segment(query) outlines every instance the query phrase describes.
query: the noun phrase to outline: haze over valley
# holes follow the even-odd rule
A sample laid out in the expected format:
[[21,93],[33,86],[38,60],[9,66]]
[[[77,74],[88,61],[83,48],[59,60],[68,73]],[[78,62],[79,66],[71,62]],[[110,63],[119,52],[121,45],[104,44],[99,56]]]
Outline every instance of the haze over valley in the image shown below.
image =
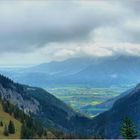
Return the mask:
[[97,107],[96,105],[100,104],[110,99],[135,86],[139,82],[140,68],[140,57],[126,57],[108,58],[104,59],[100,58],[96,59],[91,57],[83,57],[81,58],[76,58],[68,59],[64,61],[60,62],[56,62],[45,63],[35,66],[31,66],[27,68],[7,68],[1,69],[1,73],[11,78],[15,81],[21,83],[44,88],[51,93],[69,105],[75,110],[89,116],[94,116],[106,110],[110,107]]

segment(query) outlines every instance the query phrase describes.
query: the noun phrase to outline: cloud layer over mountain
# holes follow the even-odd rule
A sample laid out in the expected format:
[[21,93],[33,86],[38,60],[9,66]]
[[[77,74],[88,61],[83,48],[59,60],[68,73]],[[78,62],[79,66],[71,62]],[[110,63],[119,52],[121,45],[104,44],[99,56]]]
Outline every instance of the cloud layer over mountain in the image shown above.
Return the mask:
[[1,1],[0,4],[0,64],[31,64],[51,61],[54,60],[61,60],[72,57],[85,56],[103,57],[107,56],[122,55],[140,55],[140,39],[139,41],[140,33],[140,2],[137,0],[131,1],[86,1],[41,1]]

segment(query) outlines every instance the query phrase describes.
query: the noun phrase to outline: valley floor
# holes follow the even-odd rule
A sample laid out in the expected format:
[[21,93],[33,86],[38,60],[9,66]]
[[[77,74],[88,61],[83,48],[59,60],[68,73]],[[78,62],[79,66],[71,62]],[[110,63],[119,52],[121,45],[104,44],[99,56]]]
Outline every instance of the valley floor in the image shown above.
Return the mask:
[[81,111],[80,112],[85,114],[86,115],[93,117],[102,112],[107,110],[109,108],[101,107],[103,108],[96,107],[96,105],[104,102],[110,99],[119,95],[123,92],[132,87],[134,87],[131,85],[124,85],[120,86],[107,88],[99,88],[87,87],[69,86],[59,87],[47,88],[45,89],[54,95],[58,98],[65,102],[65,103],[69,105],[77,111]]

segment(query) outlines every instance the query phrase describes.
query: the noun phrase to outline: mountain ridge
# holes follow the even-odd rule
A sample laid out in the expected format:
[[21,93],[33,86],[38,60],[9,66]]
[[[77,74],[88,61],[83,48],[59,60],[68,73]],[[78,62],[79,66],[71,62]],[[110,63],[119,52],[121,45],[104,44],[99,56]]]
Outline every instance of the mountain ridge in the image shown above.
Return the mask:
[[9,77],[20,83],[27,84],[33,86],[37,86],[45,88],[49,86],[58,85],[70,85],[68,84],[77,85],[84,85],[82,86],[90,85],[94,87],[109,87],[115,85],[122,85],[123,83],[130,84],[138,83],[140,78],[139,76],[140,74],[140,57],[136,57],[118,56],[120,57],[108,58],[100,58],[100,59],[89,57],[91,58],[74,58],[66,60],[59,62],[53,62],[42,64],[28,68],[12,70],[8,69],[5,69],[5,71],[1,69],[1,73],[8,76]]
[[50,129],[55,129],[63,132],[72,134],[78,136],[88,136],[92,134],[92,130],[89,129],[89,125],[91,125],[92,120],[76,112],[64,103],[46,91],[40,88],[27,86],[25,85],[18,84],[9,79],[2,76],[0,76],[0,95],[2,99],[7,100],[11,103],[15,105],[22,110],[27,114],[29,114],[36,119],[41,121],[44,126]]

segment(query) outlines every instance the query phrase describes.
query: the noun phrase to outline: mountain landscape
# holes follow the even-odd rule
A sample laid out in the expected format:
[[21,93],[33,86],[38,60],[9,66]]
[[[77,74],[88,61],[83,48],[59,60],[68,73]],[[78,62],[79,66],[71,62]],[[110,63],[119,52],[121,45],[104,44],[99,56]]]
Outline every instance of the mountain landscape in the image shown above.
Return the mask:
[[[108,103],[111,104],[110,109],[107,111],[102,113],[94,118],[89,118],[78,113],[61,101],[49,93],[44,90],[40,88],[32,87],[15,83],[11,80],[1,75],[0,78],[0,95],[3,101],[7,101],[21,110],[25,112],[25,114],[32,116],[32,117],[41,121],[43,126],[48,129],[50,130],[62,132],[66,134],[71,134],[71,137],[82,137],[86,138],[86,137],[113,138],[121,138],[120,129],[123,120],[126,116],[131,118],[134,122],[135,123],[138,130],[140,130],[139,121],[139,100],[140,86],[139,84],[134,88],[128,91],[123,93],[119,96],[104,103],[104,105]],[[15,137],[18,138],[19,136]]]
[[[2,99],[8,101],[12,104],[17,106],[18,108],[22,110],[27,114],[29,114],[38,120],[40,120],[44,126],[44,127],[61,131],[66,133],[70,133],[77,136],[81,135],[82,136],[87,136],[91,135],[92,130],[88,130],[87,128],[90,123],[92,120],[76,112],[64,103],[49,93],[44,90],[40,88],[32,87],[24,85],[17,84],[12,81],[11,80],[6,78],[7,77],[0,76],[0,94]],[[81,132],[82,129],[82,134]]]
[[53,1],[49,0],[45,1],[38,1],[34,0],[28,1],[19,1],[11,0],[9,1],[0,1],[0,139],[140,139],[140,38],[140,1],[136,0],[130,1],[123,1],[119,0],[115,1],[102,1],[98,0],[88,1],[84,0],[80,1],[73,0],[63,1]]
[[92,57],[86,57],[74,58],[59,62],[54,62],[46,63],[26,68],[0,68],[1,73],[11,78],[15,81],[20,83],[43,88],[50,91],[53,95],[62,100],[76,110],[81,112],[87,115],[94,116],[100,113],[109,109],[116,100],[116,96],[119,96],[119,94],[134,87],[139,81],[139,77],[140,73],[139,74],[140,59],[139,57],[135,57],[119,56],[121,57],[108,58],[104,59],[100,58],[96,59]]

